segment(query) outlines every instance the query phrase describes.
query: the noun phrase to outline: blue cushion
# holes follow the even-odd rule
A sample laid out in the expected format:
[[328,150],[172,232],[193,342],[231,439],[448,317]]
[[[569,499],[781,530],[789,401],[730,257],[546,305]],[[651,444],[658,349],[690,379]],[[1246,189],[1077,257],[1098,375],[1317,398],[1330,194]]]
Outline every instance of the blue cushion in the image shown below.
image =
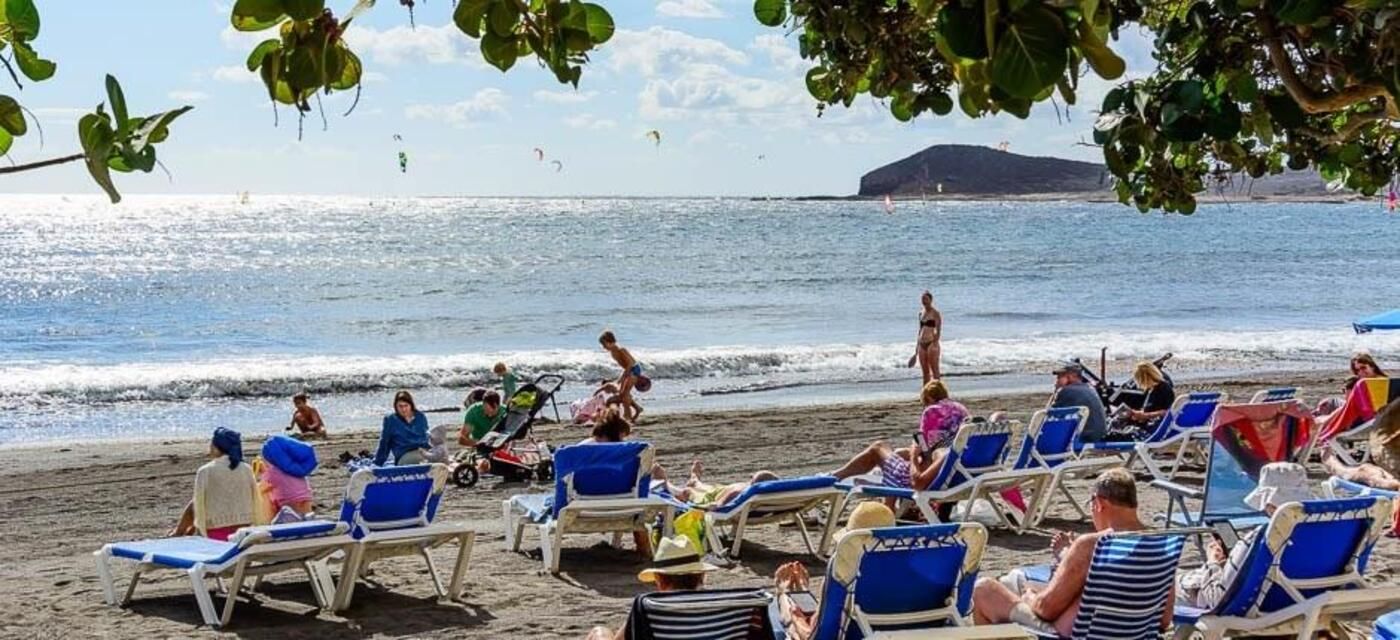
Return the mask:
[[1374,633],[1372,637],[1377,640],[1400,640],[1400,609],[1383,616],[1376,620],[1374,627]]
[[1092,450],[1119,451],[1131,451],[1135,449],[1137,442],[1133,441],[1102,441],[1089,444]]
[[727,504],[712,509],[717,513],[726,513],[734,511],[742,507],[744,503],[756,496],[778,493],[794,492],[833,487],[836,483],[836,477],[828,475],[821,475],[761,482],[752,484]]
[[554,496],[550,494],[523,494],[514,496],[510,500],[513,508],[524,513],[532,522],[541,523],[549,521],[553,514],[552,507]]
[[109,547],[113,556],[148,562],[164,566],[178,568],[189,568],[197,564],[221,564],[237,556],[240,550],[235,543],[218,541],[199,536],[182,537],[148,540],[114,544]]

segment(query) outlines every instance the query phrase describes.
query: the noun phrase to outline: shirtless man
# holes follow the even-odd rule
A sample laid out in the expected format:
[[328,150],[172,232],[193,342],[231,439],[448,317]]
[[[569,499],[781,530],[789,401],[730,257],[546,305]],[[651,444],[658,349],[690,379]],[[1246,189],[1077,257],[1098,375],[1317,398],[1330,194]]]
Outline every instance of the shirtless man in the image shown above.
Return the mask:
[[629,350],[619,345],[613,332],[609,330],[602,333],[599,338],[599,343],[612,357],[621,368],[622,372],[617,381],[619,403],[622,405],[625,418],[635,423],[643,411],[641,407],[634,399],[632,393],[638,379],[642,374],[642,367]]
[[752,485],[759,482],[778,480],[778,476],[771,471],[763,470],[754,473],[747,482],[716,485],[704,482],[701,477],[703,473],[703,465],[698,459],[692,462],[689,478],[683,486],[670,483],[666,471],[659,463],[652,466],[651,475],[654,482],[664,483],[668,492],[675,498],[701,508],[713,508],[723,506],[731,502]]
[[295,409],[288,427],[287,431],[298,430],[293,435],[298,438],[302,439],[325,438],[327,435],[322,417],[318,410],[309,404],[309,394],[302,392],[293,396],[293,402]]
[[[1014,622],[1056,633],[1063,638],[1070,638],[1098,538],[1115,532],[1140,531],[1147,529],[1138,516],[1135,477],[1124,468],[1115,468],[1103,472],[1095,482],[1091,505],[1095,533],[1076,536],[1059,531],[1052,540],[1051,549],[1058,562],[1050,583],[1039,588],[1027,584],[1017,594],[1005,582],[990,578],[979,578],[973,593],[973,608],[976,625]],[[1168,596],[1163,619],[1163,628],[1168,628],[1172,621],[1174,594]]]

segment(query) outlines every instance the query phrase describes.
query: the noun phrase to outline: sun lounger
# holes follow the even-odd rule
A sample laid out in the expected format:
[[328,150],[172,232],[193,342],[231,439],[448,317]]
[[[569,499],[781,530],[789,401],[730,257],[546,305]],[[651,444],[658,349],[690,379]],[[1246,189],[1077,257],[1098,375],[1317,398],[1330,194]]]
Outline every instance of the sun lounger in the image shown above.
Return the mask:
[[[94,554],[106,603],[123,606],[129,602],[143,574],[158,570],[184,571],[191,580],[195,598],[204,624],[222,626],[229,623],[240,590],[246,578],[299,569],[306,573],[317,601],[323,608],[330,608],[336,588],[330,572],[321,561],[337,552],[348,552],[355,542],[348,534],[349,526],[339,522],[314,520],[303,522],[241,529],[226,542],[195,536],[157,539],[105,545]],[[116,561],[133,562],[137,566],[124,594],[118,601],[112,568]],[[230,578],[230,582],[221,614],[216,612],[206,578]]]
[[[1154,533],[1123,533],[1103,536],[1097,541],[1074,623],[1072,637],[1076,639],[1159,640],[1166,611],[1168,597],[1175,585],[1175,576],[1184,541],[1182,535]],[[1043,628],[1031,629],[1040,638],[1058,638],[1052,627],[1044,624]]]
[[1278,387],[1257,391],[1251,398],[1249,402],[1252,404],[1258,404],[1276,402],[1296,399],[1298,389],[1295,387]]
[[523,530],[530,522],[538,525],[545,568],[554,573],[558,573],[563,536],[576,533],[613,533],[615,541],[624,533],[646,532],[656,518],[662,517],[663,531],[670,532],[674,509],[671,504],[659,497],[649,495],[649,473],[655,456],[650,446],[642,441],[604,444],[582,444],[563,447],[555,453],[555,488],[553,493],[519,495],[503,501],[503,519],[507,546],[513,551],[519,551]]
[[1372,638],[1375,640],[1400,640],[1400,609],[1379,617],[1373,625],[1373,633]]
[[1194,630],[1210,640],[1226,637],[1293,634],[1300,639],[1308,639],[1339,616],[1374,615],[1391,608],[1400,600],[1400,587],[1370,587],[1363,578],[1369,553],[1390,522],[1391,505],[1388,501],[1371,497],[1342,500],[1322,500],[1286,504],[1276,511],[1266,527],[1254,539],[1243,566],[1219,605],[1209,611],[1179,605],[1174,614],[1179,630]]
[[[1294,400],[1267,404],[1223,405],[1216,411],[1204,484],[1198,487],[1162,480],[1153,481],[1152,485],[1169,493],[1168,509],[1163,519],[1170,525],[1196,529],[1226,522],[1235,530],[1257,527],[1267,522],[1263,514],[1244,503],[1244,497],[1257,486],[1259,469],[1270,462],[1295,462],[1300,460],[1313,427],[1311,415]],[[1192,508],[1187,502],[1199,502],[1198,508]]]
[[1324,424],[1320,425],[1317,444],[1325,446],[1343,462],[1352,467],[1365,461],[1366,455],[1364,451],[1360,454],[1354,454],[1349,445],[1365,441],[1377,415],[1388,405],[1400,397],[1400,379],[1382,378],[1367,378],[1359,381],[1352,389],[1341,409]]
[[970,624],[971,596],[988,534],[986,528],[976,523],[964,523],[849,531],[837,538],[822,587],[813,640],[858,640],[871,637],[878,630],[964,627]]
[[[675,499],[661,491],[657,491],[658,495],[672,504],[678,513],[700,508],[704,513],[706,538],[711,550],[736,559],[739,555],[746,528],[755,525],[791,523],[797,528],[809,553],[819,557],[825,557],[843,505],[846,493],[836,487],[836,478],[827,475],[776,480],[754,483],[729,502],[720,506],[702,508]],[[805,519],[825,506],[825,522],[818,545],[813,546]],[[726,546],[721,539],[721,528],[727,529],[730,541]]]
[[745,589],[708,590],[645,594],[635,599],[626,624],[629,638],[645,638],[653,640],[697,640],[701,638],[722,638],[740,640],[751,638],[775,638],[774,628],[768,610],[773,597],[762,589]]
[[1357,497],[1374,496],[1395,500],[1400,496],[1397,492],[1372,487],[1333,476],[1323,483],[1325,494],[1334,499],[1341,499]]
[[[976,480],[979,476],[1003,469],[1011,441],[1012,425],[1008,423],[968,423],[961,426],[950,445],[941,467],[928,487],[920,492],[905,488],[896,488],[875,484],[862,484],[858,481],[847,481],[837,484],[849,491],[851,496],[878,498],[893,498],[914,503],[928,523],[940,522],[935,503],[968,500],[977,488]],[[1000,506],[993,501],[993,508],[1000,510]],[[1004,522],[1006,516],[999,514]]]
[[[344,564],[334,606],[335,610],[342,610],[350,606],[357,580],[374,561],[390,558],[416,555],[423,557],[438,597],[459,599],[476,534],[463,523],[441,523],[434,520],[450,473],[444,464],[363,469],[352,474],[343,502],[340,519],[351,527],[350,533],[356,542]],[[433,549],[451,543],[457,544],[457,552],[448,586],[444,586],[429,552]]]
[[[1140,460],[1155,479],[1170,480],[1175,477],[1186,455],[1196,449],[1202,437],[1208,434],[1216,410],[1220,404],[1228,400],[1228,396],[1221,392],[1192,392],[1177,399],[1146,440],[1139,442],[1096,442],[1092,448],[1095,452],[1116,454],[1125,457],[1125,467],[1131,468],[1134,460]],[[1155,457],[1160,454],[1168,455],[1171,465],[1164,468]]]
[[1060,468],[1078,459],[1074,448],[1088,414],[1087,408],[1079,407],[1065,407],[1038,411],[1033,416],[1024,434],[1016,457],[1009,468],[978,476],[969,502],[984,498],[995,504],[997,493],[1012,489],[1029,488],[1034,498],[1021,518],[1014,522],[1007,518],[1000,509],[996,511],[1002,520],[1002,525],[1021,533],[1036,521],[1036,516],[1043,508],[1041,503],[1051,498],[1048,490]]

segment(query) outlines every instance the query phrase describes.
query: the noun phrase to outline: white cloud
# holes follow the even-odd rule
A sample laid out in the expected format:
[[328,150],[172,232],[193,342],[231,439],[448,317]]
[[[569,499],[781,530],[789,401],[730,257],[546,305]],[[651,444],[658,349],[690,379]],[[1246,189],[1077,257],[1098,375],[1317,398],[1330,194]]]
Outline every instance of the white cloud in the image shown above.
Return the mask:
[[354,24],[345,33],[346,44],[363,59],[372,62],[389,65],[422,62],[433,64],[466,64],[474,66],[483,66],[477,44],[462,33],[452,23],[436,27],[420,25],[415,29],[405,26],[397,26],[384,30]]
[[659,120],[695,119],[730,124],[745,123],[796,126],[802,121],[801,114],[808,113],[805,94],[797,83],[784,83],[740,75],[724,67],[713,64],[693,64],[687,66],[680,74],[670,78],[655,78],[648,81],[641,92],[639,112],[644,118]]
[[748,48],[753,51],[767,56],[774,68],[787,72],[797,71],[809,66],[800,56],[798,50],[791,46],[784,36],[776,34],[763,34],[756,37]]
[[609,130],[614,129],[619,125],[615,120],[604,118],[599,118],[589,113],[586,113],[568,117],[564,121],[567,126],[578,129],[599,130]]
[[201,91],[189,90],[173,90],[166,95],[173,101],[190,103],[203,101],[208,99],[209,95]]
[[725,13],[713,4],[712,0],[663,0],[656,6],[656,13],[664,16],[682,18],[725,18]]
[[709,143],[716,140],[720,137],[717,132],[711,129],[706,129],[693,134],[687,138],[687,146],[696,146]]
[[581,91],[564,89],[555,91],[547,90],[537,90],[532,94],[536,101],[557,104],[577,104],[589,101],[597,95],[597,91]]
[[488,88],[477,91],[470,99],[446,105],[424,104],[414,104],[405,108],[405,116],[410,119],[424,119],[445,122],[457,127],[466,127],[482,122],[509,117],[506,107],[509,101],[507,94],[496,88]]
[[748,55],[718,40],[697,37],[683,32],[654,26],[644,31],[619,30],[606,47],[610,54],[608,62],[613,70],[621,72],[636,71],[646,78],[674,70],[683,65],[706,62],[739,65],[748,64]]
[[234,29],[231,25],[227,25],[220,33],[220,39],[226,47],[238,51],[242,51],[245,55],[251,52],[262,41],[279,37],[277,29],[271,29],[255,32],[247,32]]
[[237,83],[252,83],[261,81],[259,75],[254,72],[249,72],[245,67],[229,65],[231,66],[222,66],[213,70],[212,75],[213,79],[220,82]]

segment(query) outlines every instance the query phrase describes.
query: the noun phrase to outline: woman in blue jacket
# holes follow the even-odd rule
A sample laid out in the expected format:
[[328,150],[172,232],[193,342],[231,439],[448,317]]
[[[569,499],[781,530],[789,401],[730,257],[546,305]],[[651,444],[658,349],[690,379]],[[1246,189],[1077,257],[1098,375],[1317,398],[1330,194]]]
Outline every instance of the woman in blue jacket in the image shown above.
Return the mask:
[[374,462],[375,466],[383,466],[392,454],[396,466],[420,464],[425,461],[426,452],[429,448],[428,433],[428,423],[425,415],[417,410],[412,395],[407,391],[400,391],[394,396],[394,411],[383,418],[382,430]]

